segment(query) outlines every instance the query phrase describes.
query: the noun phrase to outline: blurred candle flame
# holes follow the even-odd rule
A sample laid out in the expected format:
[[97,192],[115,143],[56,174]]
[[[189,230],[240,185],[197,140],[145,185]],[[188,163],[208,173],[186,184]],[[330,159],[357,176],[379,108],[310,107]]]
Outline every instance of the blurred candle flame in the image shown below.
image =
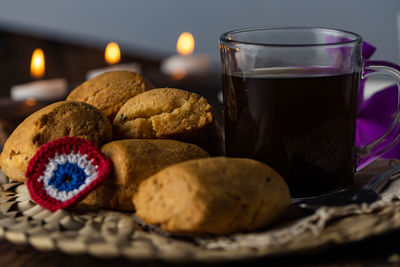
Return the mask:
[[184,32],[180,34],[180,35],[177,42],[177,52],[182,55],[188,55],[192,53],[194,49],[195,44],[194,39],[192,34],[188,32]]
[[44,53],[42,49],[38,48],[36,49],[35,49],[32,55],[30,70],[31,76],[38,79],[43,77],[45,73],[45,62]]
[[106,46],[105,53],[105,59],[108,64],[115,64],[119,62],[121,57],[120,49],[117,43],[113,42],[111,42]]

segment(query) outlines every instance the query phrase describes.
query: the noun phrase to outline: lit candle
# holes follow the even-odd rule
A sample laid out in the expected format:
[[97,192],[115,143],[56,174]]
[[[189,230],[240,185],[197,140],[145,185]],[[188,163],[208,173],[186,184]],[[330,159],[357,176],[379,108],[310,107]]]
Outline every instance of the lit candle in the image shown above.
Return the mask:
[[194,75],[203,74],[209,72],[211,68],[211,60],[209,56],[204,54],[193,54],[195,43],[193,35],[188,32],[183,32],[179,37],[177,43],[177,50],[178,54],[167,58],[161,65],[161,71],[165,74],[170,75],[176,78],[182,78],[187,75]]
[[[26,99],[35,100],[40,100],[44,101],[57,100],[63,98],[67,93],[67,80],[60,78],[56,79],[46,80],[39,80],[24,84],[21,84],[12,86],[10,93],[11,93],[11,99],[15,101],[28,100]],[[39,79],[43,77],[45,73],[45,59],[44,54],[42,49],[38,48],[33,51],[30,68],[31,77],[35,79]]]
[[135,72],[137,73],[141,73],[141,66],[137,63],[135,62],[123,64],[116,64],[120,61],[121,57],[121,54],[120,49],[117,43],[113,42],[110,42],[106,47],[104,56],[106,61],[110,66],[93,70],[90,70],[86,75],[86,79],[88,80],[93,78],[103,73],[113,71],[122,71],[122,70]]

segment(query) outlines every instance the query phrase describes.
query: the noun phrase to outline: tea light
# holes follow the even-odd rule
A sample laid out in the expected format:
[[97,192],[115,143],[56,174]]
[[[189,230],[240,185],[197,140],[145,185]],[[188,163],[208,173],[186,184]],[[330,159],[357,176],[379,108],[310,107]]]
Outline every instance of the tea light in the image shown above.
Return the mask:
[[111,65],[110,66],[93,70],[90,70],[86,75],[86,79],[88,80],[93,78],[101,74],[106,72],[117,71],[122,71],[122,70],[135,72],[140,73],[142,72],[141,67],[138,63],[134,62],[130,63],[122,64],[115,65],[120,61],[121,55],[120,49],[117,43],[113,42],[110,42],[106,47],[104,56],[106,62]]
[[[10,92],[12,100],[17,101],[29,99],[41,100],[46,101],[53,100],[57,100],[63,98],[67,93],[67,81],[62,78],[46,80],[39,80],[24,84],[13,85]],[[34,78],[39,79],[43,77],[45,72],[45,63],[43,50],[38,48],[33,53],[31,63],[31,76]]]
[[33,98],[33,99],[45,101],[52,100],[57,100],[65,97],[67,93],[67,80],[60,78],[56,79],[46,80],[42,80],[34,81],[29,83],[17,85],[12,86],[10,93],[11,93],[11,100],[17,101],[29,99]]
[[210,71],[211,65],[211,59],[208,55],[202,54],[193,55],[194,46],[195,44],[193,36],[187,32],[183,32],[179,37],[177,43],[177,50],[178,54],[170,57],[163,61],[161,65],[161,71],[165,74],[175,76],[183,76],[192,74],[202,74],[206,73]]
[[86,73],[86,79],[88,80],[93,78],[103,73],[114,71],[130,71],[138,73],[140,73],[142,72],[141,67],[138,63],[134,62],[131,63],[121,64],[120,64],[102,68],[91,70]]

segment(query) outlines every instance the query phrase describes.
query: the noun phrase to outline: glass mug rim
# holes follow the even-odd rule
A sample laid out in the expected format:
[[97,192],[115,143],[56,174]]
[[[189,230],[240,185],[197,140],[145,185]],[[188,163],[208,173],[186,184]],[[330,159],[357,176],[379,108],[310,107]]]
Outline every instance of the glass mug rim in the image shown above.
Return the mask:
[[[273,28],[265,27],[256,27],[254,28],[245,28],[233,30],[224,33],[220,35],[219,41],[229,44],[241,44],[261,46],[268,47],[312,47],[331,46],[349,44],[362,44],[362,36],[353,32],[339,29],[332,28],[316,27],[271,27]],[[263,42],[252,41],[236,39],[232,39],[232,35],[235,35],[243,33],[256,32],[263,32],[276,32],[280,31],[288,33],[293,32],[307,31],[311,32],[313,31],[317,33],[328,32],[340,34],[349,39],[346,40],[336,41],[321,43],[322,42],[314,43],[285,43]]]

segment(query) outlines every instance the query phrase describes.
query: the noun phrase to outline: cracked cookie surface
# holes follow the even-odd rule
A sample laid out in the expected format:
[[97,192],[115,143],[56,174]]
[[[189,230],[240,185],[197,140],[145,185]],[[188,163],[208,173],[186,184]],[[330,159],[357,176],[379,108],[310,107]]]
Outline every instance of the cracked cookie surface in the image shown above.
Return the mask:
[[112,121],[123,104],[131,98],[147,90],[154,88],[152,84],[139,74],[137,73],[126,71],[114,71],[105,73],[83,83],[77,87],[68,95],[67,100],[72,100],[85,102],[94,106],[100,110]]
[[45,107],[31,115],[22,122],[7,139],[0,157],[0,165],[5,174],[14,180],[23,182],[26,180],[25,175],[25,171],[28,165],[29,161],[40,147],[40,146],[58,138],[66,136],[74,136],[89,140],[99,146],[108,141],[112,138],[112,131],[110,122],[98,109],[86,103],[73,101],[61,101]]
[[132,98],[123,105],[117,114],[113,122],[113,125],[116,135],[121,138],[185,138],[198,131],[205,128],[213,123],[212,109],[206,99],[194,93],[179,89],[171,88],[158,88],[140,94]]
[[81,203],[91,206],[110,208],[121,210],[133,210],[132,196],[136,193],[139,184],[153,174],[162,169],[170,165],[187,160],[208,157],[208,153],[199,147],[195,145],[173,140],[141,139],[128,139],[124,140],[113,141],[104,145],[101,150],[111,160],[113,167],[113,175],[103,184],[90,193]]

